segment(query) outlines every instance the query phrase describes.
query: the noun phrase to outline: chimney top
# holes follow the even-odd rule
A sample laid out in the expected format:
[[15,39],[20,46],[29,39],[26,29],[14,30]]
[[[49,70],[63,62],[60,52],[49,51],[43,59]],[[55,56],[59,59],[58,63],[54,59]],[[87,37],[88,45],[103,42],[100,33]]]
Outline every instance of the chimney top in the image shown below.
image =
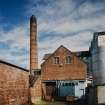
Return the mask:
[[33,14],[30,18],[30,22],[36,22],[36,18]]

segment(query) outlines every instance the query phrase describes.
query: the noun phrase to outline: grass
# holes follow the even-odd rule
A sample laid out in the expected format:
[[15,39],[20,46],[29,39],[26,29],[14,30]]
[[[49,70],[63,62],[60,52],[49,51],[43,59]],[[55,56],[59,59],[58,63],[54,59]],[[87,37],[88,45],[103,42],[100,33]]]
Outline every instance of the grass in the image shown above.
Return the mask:
[[39,100],[34,103],[32,104],[35,105],[50,105],[48,103],[42,100]]

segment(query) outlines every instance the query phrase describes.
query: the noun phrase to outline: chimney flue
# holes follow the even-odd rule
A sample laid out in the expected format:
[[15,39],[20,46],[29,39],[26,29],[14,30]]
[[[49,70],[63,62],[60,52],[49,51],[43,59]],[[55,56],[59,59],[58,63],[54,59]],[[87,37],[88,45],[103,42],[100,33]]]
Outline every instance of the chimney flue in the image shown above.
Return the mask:
[[33,14],[30,19],[30,73],[31,73],[37,69],[38,69],[38,60],[37,47],[37,21],[35,16]]

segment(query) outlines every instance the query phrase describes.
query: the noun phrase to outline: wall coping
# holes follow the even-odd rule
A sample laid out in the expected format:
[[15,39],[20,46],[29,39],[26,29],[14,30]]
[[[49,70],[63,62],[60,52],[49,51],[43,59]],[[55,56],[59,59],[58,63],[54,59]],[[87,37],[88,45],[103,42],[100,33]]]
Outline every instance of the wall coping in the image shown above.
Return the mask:
[[6,65],[14,67],[24,71],[29,72],[29,70],[18,66],[14,64],[12,64],[8,62],[1,60],[0,59],[0,63],[6,64]]

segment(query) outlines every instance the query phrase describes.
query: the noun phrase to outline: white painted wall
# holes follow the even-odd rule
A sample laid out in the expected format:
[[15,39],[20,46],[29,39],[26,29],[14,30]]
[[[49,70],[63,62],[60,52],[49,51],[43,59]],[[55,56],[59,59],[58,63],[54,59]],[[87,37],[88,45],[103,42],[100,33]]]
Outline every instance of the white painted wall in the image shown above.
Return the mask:
[[105,86],[98,86],[97,89],[97,99],[98,97],[97,101],[98,99],[98,104],[105,104],[105,93],[104,95],[105,91]]
[[79,82],[78,80],[78,85],[75,86],[75,96],[81,98],[84,94],[85,96],[85,90],[87,86],[86,81],[82,82]]

